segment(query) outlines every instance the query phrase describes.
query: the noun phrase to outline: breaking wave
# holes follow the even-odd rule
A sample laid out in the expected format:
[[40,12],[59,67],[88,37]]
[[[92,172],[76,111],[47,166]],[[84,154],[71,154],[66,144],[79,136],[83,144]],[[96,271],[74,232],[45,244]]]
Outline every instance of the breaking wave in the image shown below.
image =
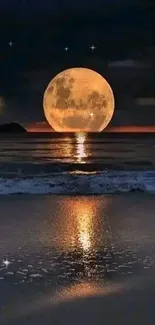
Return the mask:
[[70,172],[48,174],[37,175],[29,177],[27,176],[25,177],[21,175],[13,178],[6,177],[0,177],[0,195],[17,194],[61,194],[65,195],[70,194],[79,194],[83,195],[92,194],[96,195],[98,194],[115,193],[124,192],[139,191],[151,193],[155,193],[155,171],[104,171],[96,173],[97,172],[85,172],[76,171]]

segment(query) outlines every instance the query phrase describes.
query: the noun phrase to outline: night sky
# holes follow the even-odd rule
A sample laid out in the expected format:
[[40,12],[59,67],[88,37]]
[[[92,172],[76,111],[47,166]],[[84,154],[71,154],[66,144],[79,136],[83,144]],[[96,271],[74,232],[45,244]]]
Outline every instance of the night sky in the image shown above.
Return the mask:
[[[134,125],[155,125],[155,7],[152,0],[146,2],[121,0],[80,0],[76,1],[66,0],[0,0],[0,7],[1,18],[0,23],[0,116],[0,123],[16,121],[24,125],[31,125],[45,120],[43,112],[42,101],[44,90],[51,79],[62,70],[70,67],[81,66],[94,69],[108,79],[113,89],[116,101],[116,111],[111,125],[115,126]],[[140,98],[152,98],[145,104]],[[97,47],[93,52],[89,47],[93,44]],[[64,51],[67,45],[69,51]]]

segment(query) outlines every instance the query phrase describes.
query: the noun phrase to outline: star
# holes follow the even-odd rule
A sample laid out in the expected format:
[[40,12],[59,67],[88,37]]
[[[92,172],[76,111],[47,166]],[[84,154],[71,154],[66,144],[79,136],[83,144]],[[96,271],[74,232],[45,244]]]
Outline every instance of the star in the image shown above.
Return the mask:
[[67,46],[64,48],[66,52],[68,51],[68,47]]
[[11,48],[13,46],[13,42],[11,41],[8,43]]
[[93,44],[90,48],[93,52],[96,48]]
[[94,113],[91,112],[90,115],[92,118],[94,115]]
[[5,258],[7,259],[3,261],[3,263],[6,267],[6,269],[9,265],[10,264],[12,263],[10,262],[9,262],[7,258]]

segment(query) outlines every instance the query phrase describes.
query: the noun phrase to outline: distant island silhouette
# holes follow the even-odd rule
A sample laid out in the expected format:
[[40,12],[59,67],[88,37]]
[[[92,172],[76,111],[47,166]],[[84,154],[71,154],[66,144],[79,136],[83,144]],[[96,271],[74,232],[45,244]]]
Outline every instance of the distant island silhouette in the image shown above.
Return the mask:
[[1,132],[6,133],[25,133],[28,131],[19,124],[14,122],[13,123],[1,124],[0,127],[0,134]]

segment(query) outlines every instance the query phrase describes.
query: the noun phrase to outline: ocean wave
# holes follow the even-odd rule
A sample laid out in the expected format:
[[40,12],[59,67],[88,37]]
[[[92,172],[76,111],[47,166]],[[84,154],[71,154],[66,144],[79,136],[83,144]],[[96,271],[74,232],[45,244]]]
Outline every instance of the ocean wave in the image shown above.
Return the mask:
[[31,177],[26,177],[20,176],[14,178],[0,177],[0,195],[17,194],[74,194],[93,194],[95,195],[100,194],[139,191],[151,193],[155,193],[155,171],[109,171],[99,172],[95,174],[93,173],[84,173],[76,171],[71,173],[61,173],[46,175],[42,175]]

